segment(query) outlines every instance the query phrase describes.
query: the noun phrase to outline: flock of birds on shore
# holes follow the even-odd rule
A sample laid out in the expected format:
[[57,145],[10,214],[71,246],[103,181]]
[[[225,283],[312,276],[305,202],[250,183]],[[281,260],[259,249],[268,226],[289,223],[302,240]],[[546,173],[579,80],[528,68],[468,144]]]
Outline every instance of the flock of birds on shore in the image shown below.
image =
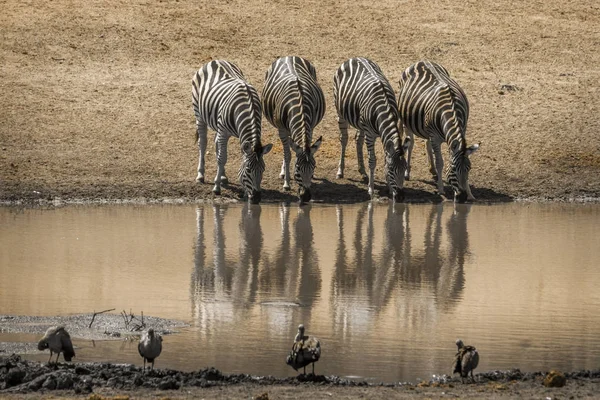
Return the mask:
[[[306,366],[312,364],[312,372],[314,376],[314,363],[320,359],[321,353],[321,343],[316,337],[305,335],[305,327],[300,323],[291,350],[286,359],[286,364],[298,371],[301,367],[306,376]],[[38,344],[38,350],[42,351],[46,349],[50,350],[49,364],[52,360],[53,354],[56,353],[56,364],[61,352],[68,363],[76,356],[69,333],[63,326],[49,328]],[[458,350],[455,356],[452,374],[460,374],[461,380],[464,384],[464,379],[469,377],[470,372],[471,381],[475,381],[473,373],[479,362],[479,354],[475,347],[465,345],[459,338],[456,342]],[[162,353],[162,336],[151,328],[143,333],[138,344],[138,351],[144,362],[143,370],[145,373],[146,363],[151,363],[151,370],[153,370],[155,359]]]

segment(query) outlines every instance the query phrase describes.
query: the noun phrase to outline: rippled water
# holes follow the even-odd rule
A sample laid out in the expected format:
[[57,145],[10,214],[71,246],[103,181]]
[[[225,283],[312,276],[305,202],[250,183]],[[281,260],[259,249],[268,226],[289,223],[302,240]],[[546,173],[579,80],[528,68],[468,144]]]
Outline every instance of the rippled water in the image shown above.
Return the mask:
[[[299,322],[322,341],[323,353],[315,372],[387,381],[412,380],[450,372],[458,336],[481,351],[480,370],[519,368],[526,370],[599,368],[600,362],[600,205],[513,204],[499,205],[399,205],[365,204],[336,206],[230,205],[173,206],[75,206],[48,210],[0,208],[0,314],[43,315],[81,313],[113,308],[187,321],[191,326],[178,334],[164,337],[164,350],[156,366],[190,370],[212,365],[227,373],[296,375],[284,362]],[[99,360],[141,363],[135,343],[75,341],[78,361]],[[0,341],[35,341],[33,335],[0,335]],[[45,361],[48,355],[27,356]]]

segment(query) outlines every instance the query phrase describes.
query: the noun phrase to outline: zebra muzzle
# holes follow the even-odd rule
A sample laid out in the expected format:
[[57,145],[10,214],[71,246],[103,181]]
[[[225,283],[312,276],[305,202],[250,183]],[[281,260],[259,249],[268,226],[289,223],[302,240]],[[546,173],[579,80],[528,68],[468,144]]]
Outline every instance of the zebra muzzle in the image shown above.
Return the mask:
[[259,191],[253,190],[252,192],[248,194],[248,201],[252,204],[259,204],[261,200],[261,191]]
[[299,198],[300,204],[307,203],[308,201],[309,203],[312,198],[311,191],[308,189],[304,188],[300,188],[299,191]]

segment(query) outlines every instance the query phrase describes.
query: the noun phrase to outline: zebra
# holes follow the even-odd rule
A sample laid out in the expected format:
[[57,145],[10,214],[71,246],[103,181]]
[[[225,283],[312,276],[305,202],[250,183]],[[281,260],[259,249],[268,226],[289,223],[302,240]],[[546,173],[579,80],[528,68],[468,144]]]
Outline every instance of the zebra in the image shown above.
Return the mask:
[[272,144],[261,145],[261,105],[257,91],[246,81],[242,72],[235,64],[221,60],[212,60],[197,71],[192,80],[193,107],[197,125],[196,134],[199,150],[199,158],[197,182],[204,183],[205,161],[205,154],[207,142],[207,126],[216,131],[215,140],[215,150],[218,167],[212,191],[219,196],[221,192],[221,183],[227,183],[228,180],[225,173],[225,165],[227,161],[227,142],[232,135],[240,139],[242,154],[242,163],[238,174],[239,180],[250,202],[257,204],[261,199],[261,183],[265,165],[263,158],[272,148]]
[[[444,192],[442,176],[443,164],[441,149],[442,142],[447,143],[450,153],[450,164],[446,171],[447,180],[454,192],[454,200],[460,202],[467,200],[475,200],[471,192],[468,182],[468,174],[471,167],[469,156],[479,148],[479,143],[468,147],[465,139],[469,109],[467,97],[456,81],[450,78],[448,71],[437,63],[423,60],[407,68],[402,74],[398,101],[400,117],[408,136],[412,139],[415,134],[427,141],[427,150],[430,170],[437,184],[437,190],[441,196]],[[415,143],[411,141],[408,149],[405,179],[410,179],[410,166],[412,148]]]
[[299,197],[301,203],[310,201],[311,197],[310,187],[316,164],[314,157],[322,142],[322,136],[311,145],[312,131],[323,118],[325,110],[325,98],[323,92],[318,83],[315,68],[308,60],[295,56],[280,57],[273,62],[266,73],[265,84],[262,93],[262,103],[264,115],[273,126],[278,129],[278,133],[283,146],[284,158],[279,178],[284,178],[283,189],[290,190],[290,162],[291,156],[290,147],[295,151],[296,159],[294,177],[299,186]]
[[334,99],[338,115],[338,122],[340,131],[341,155],[337,177],[342,178],[344,174],[344,161],[348,135],[347,130],[349,124],[357,129],[356,143],[359,172],[365,177],[365,172],[362,149],[366,134],[366,142],[369,155],[369,194],[373,199],[374,193],[374,174],[376,163],[374,144],[376,137],[380,136],[384,147],[386,180],[393,198],[401,201],[403,197],[404,172],[406,168],[406,161],[404,157],[404,151],[408,146],[409,138],[402,145],[398,122],[398,111],[394,91],[377,64],[365,58],[351,58],[343,63],[334,74]]

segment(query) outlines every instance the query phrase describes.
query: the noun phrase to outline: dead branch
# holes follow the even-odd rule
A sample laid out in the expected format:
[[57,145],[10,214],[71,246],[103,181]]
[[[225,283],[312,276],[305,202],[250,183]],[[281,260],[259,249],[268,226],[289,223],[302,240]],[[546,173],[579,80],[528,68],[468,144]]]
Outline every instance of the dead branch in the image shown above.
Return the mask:
[[94,311],[92,319],[88,327],[88,328],[92,328],[91,327],[95,319],[96,315],[97,315],[108,312],[116,310],[115,309],[114,307],[113,309],[103,310],[105,311],[97,312],[97,313]]

